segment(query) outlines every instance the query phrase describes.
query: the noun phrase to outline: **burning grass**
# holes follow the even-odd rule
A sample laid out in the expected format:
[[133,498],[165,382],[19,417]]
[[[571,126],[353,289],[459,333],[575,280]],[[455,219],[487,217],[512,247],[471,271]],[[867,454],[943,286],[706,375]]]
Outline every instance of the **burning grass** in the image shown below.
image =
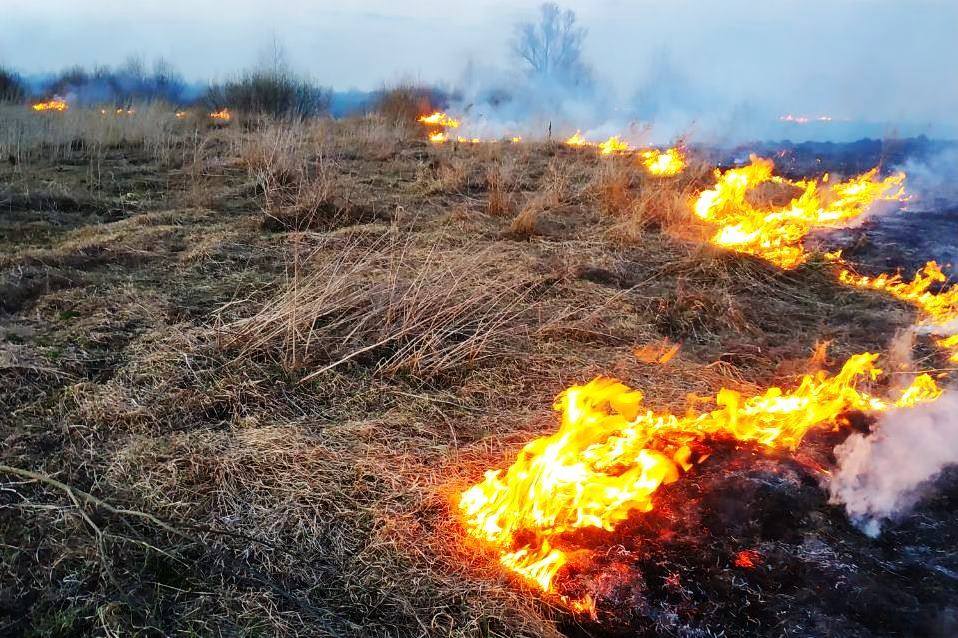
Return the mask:
[[[414,118],[428,113],[398,98],[395,112],[347,121],[210,123],[206,111],[182,118],[135,109],[131,114],[11,112],[19,162],[4,165],[3,236],[12,249],[3,259],[0,377],[9,391],[0,402],[3,607],[12,633],[175,634],[549,636],[621,632],[777,634],[783,622],[839,635],[879,635],[931,627],[920,614],[954,604],[947,550],[953,542],[953,506],[945,502],[925,510],[920,525],[891,529],[895,541],[878,548],[848,526],[817,485],[839,435],[818,411],[798,452],[710,435],[729,424],[734,396],[743,410],[816,393],[838,377],[848,382],[828,405],[836,409],[898,397],[884,385],[839,371],[855,353],[878,351],[915,318],[909,305],[836,281],[836,264],[811,255],[790,271],[707,243],[717,229],[694,214],[694,197],[714,183],[693,155],[678,176],[652,176],[635,153],[533,141],[430,145]],[[499,551],[469,536],[458,506],[460,494],[482,481],[483,470],[536,460],[520,450],[559,441],[546,406],[569,386],[563,404],[567,425],[586,436],[603,432],[584,423],[644,427],[651,419],[678,426],[640,446],[663,480],[641,503],[620,501],[612,531],[589,525],[556,533],[513,525],[514,552],[548,537],[569,561],[552,582],[572,601],[592,596],[602,625],[564,611],[498,564]],[[751,208],[787,206],[795,191],[752,193]],[[856,595],[888,613],[855,612]],[[931,564],[897,548],[927,546]],[[833,360],[807,358],[826,339]],[[851,412],[847,427],[862,427],[868,417]],[[623,380],[588,385],[599,374]]]

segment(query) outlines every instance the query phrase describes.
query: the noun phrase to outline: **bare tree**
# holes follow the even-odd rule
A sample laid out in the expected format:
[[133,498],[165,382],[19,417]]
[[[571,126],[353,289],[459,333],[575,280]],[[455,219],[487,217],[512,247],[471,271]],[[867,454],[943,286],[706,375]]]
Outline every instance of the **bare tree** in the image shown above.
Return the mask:
[[563,10],[555,3],[547,2],[540,5],[540,17],[537,23],[527,22],[518,24],[512,47],[514,54],[527,66],[530,73],[538,78],[556,81],[565,85],[579,85],[590,81],[590,73],[588,67],[582,60],[582,45],[588,30],[577,25],[575,13],[571,10]]

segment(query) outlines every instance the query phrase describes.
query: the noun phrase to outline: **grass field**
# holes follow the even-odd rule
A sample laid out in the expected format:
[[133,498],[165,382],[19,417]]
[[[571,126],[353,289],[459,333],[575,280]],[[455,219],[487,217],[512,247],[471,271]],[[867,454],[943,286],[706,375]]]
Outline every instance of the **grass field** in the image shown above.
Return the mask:
[[[504,467],[528,439],[555,429],[552,400],[565,386],[607,373],[642,389],[654,407],[682,412],[690,395],[711,396],[722,386],[744,390],[793,382],[825,340],[833,361],[864,350],[882,352],[914,313],[899,303],[839,286],[823,261],[789,271],[711,247],[688,209],[692,195],[711,183],[710,167],[696,161],[680,176],[654,179],[628,158],[608,158],[553,142],[430,145],[419,128],[377,118],[210,125],[202,112],[178,119],[160,106],[124,116],[81,110],[40,115],[12,107],[1,113],[0,154],[0,463],[5,469],[0,497],[0,635],[363,636],[385,635],[510,636],[596,635],[500,569],[494,557],[466,537],[456,515],[455,497],[490,467]],[[734,569],[715,574],[712,589],[735,588]],[[665,635],[679,634],[683,620],[658,619]],[[758,619],[755,633],[775,636],[770,619]],[[664,364],[655,356],[678,342],[681,350]],[[728,593],[726,617],[737,599]]]

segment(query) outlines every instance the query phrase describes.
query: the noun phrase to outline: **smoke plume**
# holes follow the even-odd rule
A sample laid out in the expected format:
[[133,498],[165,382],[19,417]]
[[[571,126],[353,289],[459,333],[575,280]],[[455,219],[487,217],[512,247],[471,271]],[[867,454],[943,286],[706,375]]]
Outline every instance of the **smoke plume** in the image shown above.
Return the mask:
[[844,505],[851,520],[867,535],[875,537],[880,533],[882,521],[891,519],[906,512],[928,492],[932,482],[947,465],[958,464],[958,394],[947,394],[937,401],[884,413],[868,435],[855,433],[835,449],[839,465],[829,484],[831,502]]

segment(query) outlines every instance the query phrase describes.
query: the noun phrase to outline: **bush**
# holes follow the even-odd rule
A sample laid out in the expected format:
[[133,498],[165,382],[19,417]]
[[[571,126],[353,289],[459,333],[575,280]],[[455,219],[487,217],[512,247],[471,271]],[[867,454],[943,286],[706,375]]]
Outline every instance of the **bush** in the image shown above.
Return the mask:
[[316,86],[307,80],[287,71],[257,70],[248,73],[238,79],[228,81],[221,85],[211,85],[207,92],[206,101],[210,109],[218,110],[224,107],[251,115],[267,115],[280,118],[302,118],[320,115],[328,113],[331,97],[331,89]]
[[27,93],[25,84],[20,75],[10,70],[0,67],[0,102],[22,102],[25,98]]
[[438,90],[428,87],[409,84],[403,84],[392,88],[383,88],[375,101],[375,111],[392,123],[408,123],[415,122],[420,116],[429,114],[439,109],[445,101],[444,97]]

